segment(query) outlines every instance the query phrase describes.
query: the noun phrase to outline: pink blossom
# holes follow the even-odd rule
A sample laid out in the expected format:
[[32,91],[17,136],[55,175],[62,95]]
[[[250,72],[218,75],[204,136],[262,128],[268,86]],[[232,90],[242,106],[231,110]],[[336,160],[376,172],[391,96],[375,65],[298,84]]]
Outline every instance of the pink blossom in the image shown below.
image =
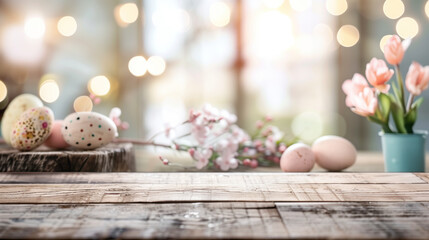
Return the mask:
[[234,139],[230,138],[226,139],[223,139],[218,142],[215,147],[216,152],[218,152],[219,156],[216,160],[216,164],[218,165],[221,170],[226,171],[230,169],[234,169],[238,167],[238,162],[235,158],[236,151],[238,150],[238,144]]
[[208,149],[202,149],[204,150],[198,149],[194,154],[194,159],[197,160],[196,165],[197,168],[200,169],[204,168],[209,162],[209,160],[212,155],[212,150]]
[[265,123],[263,121],[259,120],[256,122],[256,125],[257,129],[261,129],[263,127]]
[[405,83],[406,87],[410,93],[416,96],[420,95],[425,89],[427,89],[429,82],[429,66],[422,67],[419,63],[415,62],[414,62],[410,65],[409,69],[408,74],[407,72]]
[[258,161],[254,159],[253,159],[250,164],[251,169],[252,168],[254,168],[258,167]]
[[95,95],[91,93],[90,96],[90,97],[93,101],[94,104],[97,105],[101,102],[101,99]]
[[191,157],[193,157],[195,153],[195,149],[194,148],[190,148],[188,151],[188,153],[189,153]]
[[275,136],[271,135],[266,138],[265,145],[266,149],[270,151],[270,153],[275,153],[276,151],[276,141],[275,143],[274,137]]
[[121,114],[121,109],[117,107],[113,107],[115,108],[112,108],[109,114],[109,118],[113,121],[118,128],[118,129],[125,130],[129,128],[129,126],[128,122],[122,122],[120,118]]
[[363,89],[369,86],[367,82],[363,76],[361,74],[355,73],[352,79],[344,81],[343,86],[342,84],[342,89],[347,96],[346,99],[346,104],[349,108],[353,106],[352,100],[353,96],[358,95],[361,91],[362,93]]
[[402,61],[404,54],[405,50],[403,45],[402,44],[400,39],[398,35],[393,35],[387,42],[385,46],[384,47],[384,55],[388,63],[392,64],[393,65],[398,65]]
[[357,114],[363,116],[370,116],[374,115],[378,105],[378,101],[377,98],[374,93],[373,89],[372,89],[368,87],[363,89],[359,94],[355,95],[353,95],[351,100],[354,106],[350,109]]
[[392,69],[389,69],[384,61],[380,59],[372,58],[370,62],[366,65],[366,69],[365,73],[369,83],[379,90],[380,91],[386,93],[389,91],[390,85],[386,84],[390,79],[393,76],[394,72]]

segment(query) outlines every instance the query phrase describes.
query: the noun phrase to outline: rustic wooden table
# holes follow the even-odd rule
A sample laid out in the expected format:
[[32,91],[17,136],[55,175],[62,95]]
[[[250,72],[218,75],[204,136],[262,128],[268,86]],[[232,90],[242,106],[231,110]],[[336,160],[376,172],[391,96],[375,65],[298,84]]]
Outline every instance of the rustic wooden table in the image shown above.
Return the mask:
[[429,173],[256,173],[247,173],[0,173],[0,238],[29,238],[33,239],[62,238],[256,238],[262,239],[279,238],[414,238],[429,239]]

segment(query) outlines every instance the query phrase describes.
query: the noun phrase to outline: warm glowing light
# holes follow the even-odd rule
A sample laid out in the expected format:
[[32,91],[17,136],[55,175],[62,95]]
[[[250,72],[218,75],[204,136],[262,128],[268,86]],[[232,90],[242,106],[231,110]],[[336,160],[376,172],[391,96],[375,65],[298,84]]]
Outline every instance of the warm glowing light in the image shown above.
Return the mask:
[[24,30],[26,35],[31,38],[36,39],[42,38],[45,33],[46,28],[45,23],[43,19],[38,17],[31,17],[33,18],[28,18],[25,23]]
[[148,66],[146,59],[142,56],[136,56],[132,58],[131,58],[128,64],[129,71],[135,76],[139,77],[144,75],[146,73],[147,69],[147,64]]
[[210,20],[213,25],[217,27],[223,27],[227,25],[230,21],[231,12],[230,8],[226,3],[222,2],[214,2],[210,7]]
[[276,9],[274,8],[278,8],[283,5],[284,1],[285,0],[265,0],[263,1],[265,6],[269,8]]
[[384,47],[389,39],[393,36],[391,35],[386,35],[382,37],[380,41],[380,48],[383,53],[384,53]]
[[292,122],[291,127],[293,133],[301,139],[308,142],[311,142],[323,134],[324,129],[323,128],[323,122],[322,118],[319,114],[312,112],[304,112],[295,117]]
[[396,19],[402,16],[405,10],[405,8],[404,3],[400,0],[386,0],[383,6],[383,11],[386,16],[391,19]]
[[160,28],[167,31],[178,32],[184,32],[188,30],[190,25],[190,16],[185,10],[177,8],[173,8],[171,9],[167,9],[159,10],[153,13],[152,17],[152,21],[155,27]]
[[139,12],[137,5],[134,3],[128,3],[121,5],[119,8],[119,16],[122,22],[129,24],[134,22],[137,20]]
[[7,87],[4,83],[4,82],[0,80],[0,102],[2,102],[7,96]]
[[89,81],[88,86],[88,90],[95,95],[99,96],[103,96],[109,93],[110,89],[110,83],[109,79],[105,76],[101,75],[94,77]]
[[313,30],[314,35],[321,39],[324,44],[329,44],[333,39],[333,33],[330,27],[325,24],[320,23],[315,26]]
[[399,36],[403,38],[403,39],[407,39],[415,37],[418,34],[419,28],[417,21],[410,17],[404,17],[400,19],[399,19],[396,25],[396,30]]
[[429,1],[427,1],[425,5],[425,12],[427,17],[429,18]]
[[58,21],[57,28],[60,34],[67,37],[74,35],[77,29],[77,23],[75,19],[73,17],[69,16],[64,16],[66,17],[63,17]]
[[312,3],[312,0],[290,0],[290,4],[293,10],[300,12],[304,11],[311,7]]
[[352,25],[343,25],[338,31],[337,36],[337,40],[341,46],[342,45],[344,47],[351,47],[355,45],[359,40],[360,37],[358,29]]
[[327,0],[326,3],[326,8],[327,10],[331,15],[338,16],[342,14],[347,10],[348,6],[348,4],[346,0]]
[[148,71],[151,75],[157,76],[160,75],[165,71],[166,65],[165,60],[162,58],[158,56],[152,56],[148,59],[147,63],[147,67]]
[[75,112],[91,112],[93,107],[93,104],[91,98],[87,96],[80,96],[76,98],[73,105]]
[[48,103],[50,103],[54,102],[58,99],[60,92],[59,87],[56,81],[51,79],[49,80],[47,80],[43,81],[39,89],[39,95],[42,100]]

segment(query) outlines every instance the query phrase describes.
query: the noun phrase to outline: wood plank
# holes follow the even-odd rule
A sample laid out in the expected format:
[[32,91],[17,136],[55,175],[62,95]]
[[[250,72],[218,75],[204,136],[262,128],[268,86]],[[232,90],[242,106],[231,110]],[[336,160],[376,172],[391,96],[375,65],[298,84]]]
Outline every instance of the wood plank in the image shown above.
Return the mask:
[[89,151],[76,150],[52,151],[46,148],[40,148],[36,150],[28,152],[21,152],[11,148],[0,148],[0,172],[118,172],[135,171],[135,163],[133,145],[129,143],[122,144],[110,144],[104,147]]
[[355,202],[348,202],[346,203],[276,203],[278,209],[289,234],[290,238],[311,238],[364,239],[398,238],[405,239],[429,239],[429,202]]
[[414,173],[416,176],[420,178],[427,183],[429,183],[429,174],[427,173]]
[[284,238],[288,234],[275,206],[273,203],[182,203],[180,204],[124,204],[70,205],[44,204],[32,205],[24,204],[0,205],[0,238],[30,238],[35,239],[58,238],[114,238],[184,238],[188,239],[215,238]]
[[361,184],[395,184],[426,183],[421,176],[429,177],[428,173],[417,176],[411,173],[0,173],[0,183],[4,184],[23,183],[42,183],[46,184],[57,183],[73,183],[77,184],[86,183],[111,184],[115,183],[138,184],[146,183],[159,184],[227,184],[234,182],[250,185],[251,184],[269,184],[308,183],[317,183],[321,184],[326,183]]
[[197,183],[183,184],[179,183],[159,184],[146,183],[138,184],[0,184],[0,203],[124,203],[147,202],[182,202],[205,201],[294,201],[419,201],[429,201],[429,184],[300,184],[276,183],[270,184],[248,183],[241,181],[226,184],[220,183]]

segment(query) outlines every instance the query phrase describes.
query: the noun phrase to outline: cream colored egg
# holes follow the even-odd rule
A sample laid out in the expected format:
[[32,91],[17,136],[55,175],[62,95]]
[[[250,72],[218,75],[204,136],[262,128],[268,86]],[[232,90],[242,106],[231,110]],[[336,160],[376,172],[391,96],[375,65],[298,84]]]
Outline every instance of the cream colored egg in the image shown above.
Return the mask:
[[301,143],[297,143],[288,147],[284,153],[283,153],[280,161],[280,165],[281,169],[285,172],[310,172],[313,167],[315,163],[315,157],[311,149],[308,145]]
[[22,113],[29,109],[38,107],[42,107],[43,105],[42,101],[37,97],[31,94],[21,94],[12,100],[4,113],[1,124],[1,131],[3,138],[7,144],[11,144],[10,138],[10,134],[13,127],[20,117]]
[[36,148],[45,142],[45,141],[50,135],[54,118],[53,112],[49,108],[45,107],[39,107],[37,108],[33,108],[28,110],[23,113],[15,124],[11,132],[10,137],[11,145],[16,149],[23,151],[28,151]]
[[115,139],[114,138],[117,134],[117,130],[116,126],[113,121],[109,118],[101,114],[94,112],[77,112],[69,115],[64,119],[63,125],[61,130],[64,140],[70,145],[76,148],[83,149],[94,149],[106,145]]
[[317,139],[312,145],[312,149],[316,157],[316,163],[321,167],[329,171],[340,171],[347,168],[351,166],[355,163],[357,155],[356,149],[352,143],[346,139],[338,136],[324,136]]

